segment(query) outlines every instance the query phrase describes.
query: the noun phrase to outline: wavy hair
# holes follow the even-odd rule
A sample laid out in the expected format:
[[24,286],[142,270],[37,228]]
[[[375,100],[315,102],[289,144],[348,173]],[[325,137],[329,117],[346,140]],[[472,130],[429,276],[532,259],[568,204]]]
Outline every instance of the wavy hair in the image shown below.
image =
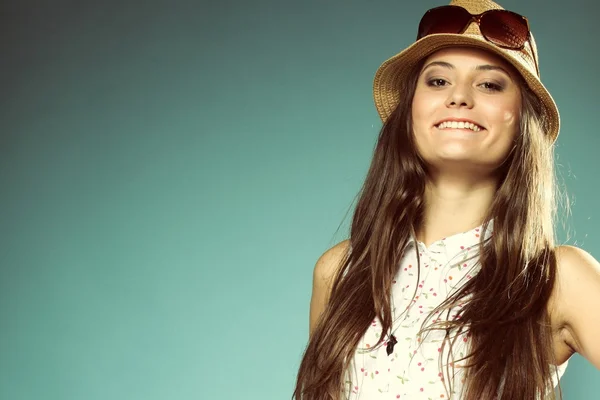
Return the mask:
[[[552,381],[554,357],[549,316],[547,306],[556,280],[556,262],[553,223],[555,212],[555,185],[553,147],[544,131],[547,126],[541,102],[521,81],[522,108],[520,114],[520,132],[516,137],[514,150],[499,170],[500,176],[496,195],[485,217],[483,231],[493,219],[493,235],[486,241],[482,235],[479,247],[480,271],[434,311],[449,310],[463,302],[458,319],[435,323],[420,330],[441,329],[446,332],[444,344],[451,348],[454,342],[451,332],[466,333],[470,336],[470,352],[464,358],[466,369],[463,398],[467,400],[555,398]],[[372,161],[353,215],[349,239],[351,251],[347,252],[335,275],[329,301],[316,326],[302,358],[292,399],[301,400],[337,400],[342,398],[345,377],[359,342],[373,319],[378,317],[384,334],[392,329],[391,288],[407,243],[423,222],[425,184],[428,177],[426,167],[417,152],[412,132],[411,105],[422,63],[416,66],[402,88],[403,99],[381,129],[374,151]],[[376,346],[383,342],[386,335],[382,334]],[[453,393],[452,387],[446,387],[448,394]]]

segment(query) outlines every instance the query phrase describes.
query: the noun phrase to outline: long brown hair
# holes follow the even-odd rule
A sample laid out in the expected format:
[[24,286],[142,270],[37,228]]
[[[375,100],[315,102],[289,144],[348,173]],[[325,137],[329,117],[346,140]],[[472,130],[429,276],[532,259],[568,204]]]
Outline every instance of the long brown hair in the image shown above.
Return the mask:
[[[555,361],[547,305],[555,283],[556,269],[553,223],[555,208],[553,147],[544,132],[546,123],[539,100],[521,83],[522,105],[520,120],[520,132],[515,140],[515,149],[501,168],[497,192],[485,218],[484,232],[493,219],[493,236],[480,243],[480,271],[454,295],[445,300],[438,309],[451,309],[468,296],[468,301],[460,310],[460,318],[421,329],[442,329],[446,331],[445,345],[452,346],[449,332],[469,332],[471,352],[465,358],[467,374],[463,394],[466,400],[555,398],[551,378]],[[422,223],[427,170],[417,153],[412,133],[411,106],[422,62],[414,68],[411,76],[400,89],[404,98],[381,128],[367,176],[359,195],[350,230],[350,249],[335,276],[329,301],[311,336],[299,369],[293,398],[300,400],[339,400],[342,396],[345,376],[360,340],[374,317],[379,318],[383,333],[389,332],[393,322],[390,301],[391,286],[401,260],[406,243]],[[382,334],[376,346],[382,343],[386,335]]]

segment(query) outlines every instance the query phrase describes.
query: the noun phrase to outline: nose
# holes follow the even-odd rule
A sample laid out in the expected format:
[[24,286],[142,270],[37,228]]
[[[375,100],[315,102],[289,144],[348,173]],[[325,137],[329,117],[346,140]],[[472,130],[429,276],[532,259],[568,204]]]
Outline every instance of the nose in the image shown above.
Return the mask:
[[473,108],[473,99],[472,94],[468,85],[462,84],[455,84],[449,92],[448,97],[446,101],[446,106],[450,108],[462,108],[460,107]]

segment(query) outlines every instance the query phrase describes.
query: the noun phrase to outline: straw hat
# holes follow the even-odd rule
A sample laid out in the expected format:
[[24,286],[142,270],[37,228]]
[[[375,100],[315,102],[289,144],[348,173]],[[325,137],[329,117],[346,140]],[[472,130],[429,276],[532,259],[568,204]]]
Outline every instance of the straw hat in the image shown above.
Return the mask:
[[[396,107],[402,95],[399,91],[399,83],[406,79],[409,72],[418,62],[440,48],[455,46],[472,46],[485,49],[502,57],[519,71],[531,90],[535,93],[544,105],[543,111],[547,126],[546,131],[553,142],[559,133],[560,119],[557,107],[551,95],[541,82],[535,66],[532,50],[535,54],[535,59],[539,60],[533,35],[530,36],[530,43],[526,43],[522,50],[514,50],[501,48],[488,41],[482,36],[478,24],[473,21],[462,34],[431,34],[420,39],[399,53],[384,62],[378,69],[375,75],[373,90],[375,104],[381,118],[384,122]],[[493,1],[487,0],[452,0],[450,4],[464,8],[472,14],[480,14],[488,9],[504,9]]]

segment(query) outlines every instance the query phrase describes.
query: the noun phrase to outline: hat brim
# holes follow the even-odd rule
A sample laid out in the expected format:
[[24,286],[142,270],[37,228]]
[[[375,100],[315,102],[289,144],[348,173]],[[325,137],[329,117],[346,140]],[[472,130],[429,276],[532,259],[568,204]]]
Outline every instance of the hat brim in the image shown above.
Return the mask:
[[541,82],[533,69],[531,60],[527,59],[521,51],[500,48],[477,35],[457,34],[433,34],[424,37],[394,56],[385,61],[378,69],[374,77],[373,90],[374,99],[377,110],[381,118],[384,122],[391,114],[401,99],[402,93],[399,93],[400,84],[407,76],[410,71],[425,57],[438,50],[446,47],[463,46],[471,46],[484,49],[496,54],[503,58],[516,68],[534,94],[539,98],[544,107],[543,113],[546,126],[546,132],[553,142],[558,135],[560,127],[560,118],[558,109],[555,102],[549,92]]

